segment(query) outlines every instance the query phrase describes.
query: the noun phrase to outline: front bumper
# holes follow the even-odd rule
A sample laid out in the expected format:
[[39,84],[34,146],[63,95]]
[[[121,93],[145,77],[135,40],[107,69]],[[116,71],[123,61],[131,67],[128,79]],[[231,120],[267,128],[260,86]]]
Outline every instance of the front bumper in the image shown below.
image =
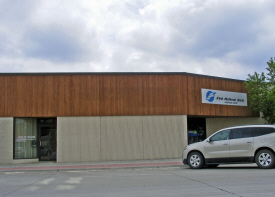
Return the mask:
[[182,160],[183,164],[184,164],[188,165],[187,158],[188,151],[186,151],[186,148],[189,146],[187,146],[185,149],[184,151],[183,149],[182,156]]

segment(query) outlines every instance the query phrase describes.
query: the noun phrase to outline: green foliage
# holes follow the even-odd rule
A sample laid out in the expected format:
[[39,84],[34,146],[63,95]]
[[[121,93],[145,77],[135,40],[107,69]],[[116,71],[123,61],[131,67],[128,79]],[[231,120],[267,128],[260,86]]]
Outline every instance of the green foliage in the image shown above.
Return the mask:
[[268,63],[267,61],[268,68],[266,68],[268,72],[266,77],[263,71],[260,75],[256,72],[252,75],[248,74],[247,82],[245,82],[246,87],[248,90],[248,99],[250,103],[250,107],[251,107],[253,111],[262,113],[264,118],[267,122],[271,124],[275,123],[275,63],[272,57],[271,59]]

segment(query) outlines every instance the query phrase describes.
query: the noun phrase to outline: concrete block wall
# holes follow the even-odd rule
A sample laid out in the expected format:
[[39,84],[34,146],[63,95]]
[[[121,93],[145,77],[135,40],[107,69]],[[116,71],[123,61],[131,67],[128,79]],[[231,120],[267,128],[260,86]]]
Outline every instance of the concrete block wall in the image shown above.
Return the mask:
[[65,117],[63,118],[57,118],[57,162],[76,162],[83,161],[81,162],[90,161],[100,161],[100,117]]
[[132,116],[134,117],[128,116],[110,116],[108,117],[101,117],[101,160],[105,161],[112,160],[124,160],[143,159],[143,143],[142,120],[142,116]]
[[[180,158],[183,149],[187,144],[187,115],[176,115],[174,116],[117,116],[95,117],[57,117],[57,162],[78,162],[124,160],[153,159],[172,158]],[[0,152],[1,164],[5,164],[14,163],[13,156],[13,118],[0,118]],[[231,126],[250,124],[263,124],[266,122],[261,118],[254,117],[252,118],[206,118],[206,124],[207,136],[223,128]]]
[[187,116],[143,116],[143,135],[144,155],[143,159],[148,159],[169,158],[181,158],[183,148],[187,145]]
[[[183,149],[187,144],[187,115],[178,115],[176,116],[117,116],[95,117],[57,117],[57,162],[78,162],[124,160],[153,159],[172,158],[180,158]],[[0,118],[0,152],[1,164],[5,164],[14,163],[13,156],[13,118]],[[231,126],[250,124],[263,124],[266,122],[261,118],[254,117],[252,118],[206,118],[206,124],[207,136],[223,128]]]
[[0,156],[1,160],[0,163],[3,164],[11,164],[13,161],[13,118],[7,117],[9,118],[0,118]]
[[183,149],[187,144],[187,131],[187,118],[184,114],[177,116],[117,116],[95,117],[57,117],[57,162],[98,161],[125,160],[154,159],[169,158],[180,158]]
[[214,133],[215,132],[223,128],[234,126],[246,125],[251,124],[266,124],[266,122],[260,117],[245,117],[243,118],[206,118],[206,125],[207,137]]

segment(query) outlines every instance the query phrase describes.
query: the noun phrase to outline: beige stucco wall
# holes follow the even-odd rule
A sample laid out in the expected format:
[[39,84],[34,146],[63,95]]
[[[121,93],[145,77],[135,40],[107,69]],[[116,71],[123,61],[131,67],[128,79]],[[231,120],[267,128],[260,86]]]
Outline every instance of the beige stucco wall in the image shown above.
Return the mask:
[[3,164],[11,164],[13,161],[13,118],[9,118],[0,118],[0,156],[1,160],[0,163]]
[[187,138],[183,138],[187,135],[187,118],[184,114],[179,116],[117,116],[95,117],[57,117],[57,162],[95,161],[126,160],[150,159],[171,158],[181,158],[182,149],[187,145]]
[[217,131],[223,128],[229,127],[231,126],[235,126],[251,124],[265,124],[266,122],[260,117],[246,117],[244,118],[206,118],[206,125],[207,137]]

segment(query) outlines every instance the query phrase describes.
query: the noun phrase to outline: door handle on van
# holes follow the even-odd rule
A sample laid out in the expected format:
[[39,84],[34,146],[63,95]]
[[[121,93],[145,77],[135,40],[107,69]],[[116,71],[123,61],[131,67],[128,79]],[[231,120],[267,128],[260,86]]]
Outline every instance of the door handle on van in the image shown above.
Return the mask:
[[223,145],[228,145],[228,143],[224,143]]
[[252,143],[252,141],[246,141],[246,143]]

